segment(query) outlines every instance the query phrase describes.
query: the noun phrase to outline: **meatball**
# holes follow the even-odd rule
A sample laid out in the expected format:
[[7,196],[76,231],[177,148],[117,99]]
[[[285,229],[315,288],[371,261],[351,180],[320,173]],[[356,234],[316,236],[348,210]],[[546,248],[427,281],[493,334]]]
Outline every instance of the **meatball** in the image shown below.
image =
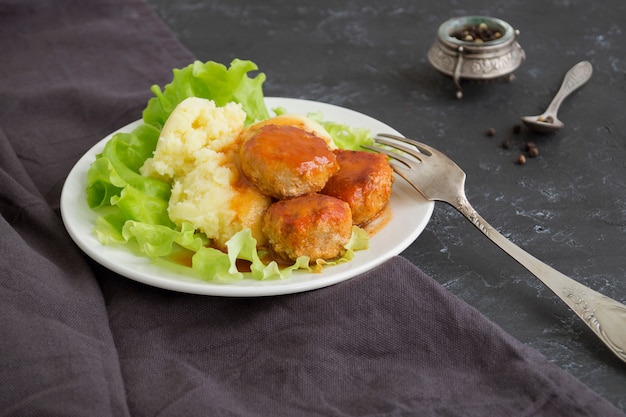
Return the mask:
[[271,205],[265,214],[263,221],[263,230],[275,255],[286,260],[294,261],[301,256],[308,256],[312,263],[319,259],[328,260],[342,256],[345,252],[345,245],[350,241],[352,230],[352,222],[350,208],[346,202],[330,196],[319,194],[310,194],[289,199],[278,201]]
[[265,194],[278,199],[288,198],[310,193],[319,192],[325,185],[328,180],[339,168],[335,155],[323,139],[311,133],[296,127],[285,125],[266,125],[261,127],[242,143],[240,153],[241,168],[247,178]]
[[355,225],[363,225],[374,219],[386,205],[390,197],[394,180],[393,171],[385,155],[371,152],[346,150],[336,150],[335,152],[340,168],[338,172],[329,179],[322,193],[341,199],[349,204],[352,214],[352,220]]
[[284,114],[279,116],[278,116],[255,123],[244,130],[241,134],[242,139],[244,140],[255,134],[254,133],[260,128],[267,125],[286,125],[299,128],[315,135],[323,139],[328,145],[330,149],[338,149],[333,139],[323,126],[319,123],[305,116],[290,114]]

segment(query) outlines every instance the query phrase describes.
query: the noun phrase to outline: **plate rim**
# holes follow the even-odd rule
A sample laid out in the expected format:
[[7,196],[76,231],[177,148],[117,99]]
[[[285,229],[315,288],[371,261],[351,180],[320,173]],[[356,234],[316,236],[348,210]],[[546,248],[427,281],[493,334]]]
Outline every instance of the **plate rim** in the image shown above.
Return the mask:
[[[434,209],[434,201],[428,201],[396,177],[394,192],[411,193],[416,203],[420,203],[424,214],[412,230],[382,256],[375,257],[363,264],[355,263],[355,259],[342,264],[325,268],[320,274],[294,270],[295,276],[308,276],[308,279],[293,281],[293,276],[284,279],[263,281],[247,278],[229,283],[222,283],[176,274],[172,276],[164,270],[160,270],[158,274],[147,275],[131,269],[123,263],[112,262],[105,258],[107,252],[119,253],[123,256],[129,256],[138,261],[147,264],[148,270],[160,267],[147,257],[133,254],[121,247],[101,245],[90,230],[87,237],[83,236],[85,232],[72,217],[72,206],[76,199],[76,184],[86,184],[86,171],[105,144],[115,133],[129,131],[142,123],[142,119],[138,119],[110,133],[101,139],[83,154],[71,169],[63,185],[60,202],[61,217],[65,228],[73,241],[90,258],[104,267],[126,278],[151,286],[173,291],[192,294],[228,297],[256,297],[280,295],[303,292],[330,286],[356,277],[380,265],[394,256],[398,255],[415,241],[423,231],[430,220]],[[326,120],[333,120],[332,115],[327,113],[322,109],[348,114],[373,124],[383,126],[388,133],[402,135],[390,126],[370,116],[348,108],[332,104],[305,99],[281,97],[265,97],[268,110],[273,114],[273,108],[283,107],[289,112],[289,104],[296,107],[320,107]],[[84,187],[79,193],[87,209],[93,217],[97,217],[97,213],[87,207]],[[387,224],[371,238],[370,242],[376,239],[376,235],[391,225]],[[373,250],[371,248],[358,252],[354,255]],[[330,270],[330,276],[323,276],[324,272]],[[97,245],[89,244],[95,238]],[[342,268],[338,273],[333,273],[337,268]],[[390,223],[394,221],[392,213]],[[342,119],[336,122],[343,123]],[[402,186],[402,191],[397,190]]]

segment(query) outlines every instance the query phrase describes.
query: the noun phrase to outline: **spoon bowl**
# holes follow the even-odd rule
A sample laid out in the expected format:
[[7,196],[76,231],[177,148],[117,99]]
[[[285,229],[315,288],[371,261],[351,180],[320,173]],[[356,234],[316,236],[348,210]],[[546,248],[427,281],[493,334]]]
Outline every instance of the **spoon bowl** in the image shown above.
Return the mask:
[[577,89],[586,83],[590,78],[592,74],[592,65],[587,61],[582,61],[575,65],[566,73],[560,88],[544,113],[537,116],[527,116],[521,117],[522,122],[531,129],[538,132],[554,132],[564,127],[564,123],[559,120],[557,116],[558,110],[564,99]]
[[522,122],[527,126],[533,130],[538,132],[547,133],[553,132],[558,130],[564,127],[564,123],[558,119],[555,115],[546,113],[536,116],[525,116],[521,118]]

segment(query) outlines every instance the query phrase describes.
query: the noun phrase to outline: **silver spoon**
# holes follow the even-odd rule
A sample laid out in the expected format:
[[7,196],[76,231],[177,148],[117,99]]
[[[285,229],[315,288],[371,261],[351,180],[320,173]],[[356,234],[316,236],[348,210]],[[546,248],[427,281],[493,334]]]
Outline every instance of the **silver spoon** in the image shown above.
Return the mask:
[[553,132],[565,126],[557,117],[559,107],[565,98],[588,81],[592,74],[592,66],[590,62],[586,61],[582,61],[571,68],[566,74],[559,90],[546,110],[543,114],[536,116],[526,116],[521,118],[524,124],[533,130],[541,132]]

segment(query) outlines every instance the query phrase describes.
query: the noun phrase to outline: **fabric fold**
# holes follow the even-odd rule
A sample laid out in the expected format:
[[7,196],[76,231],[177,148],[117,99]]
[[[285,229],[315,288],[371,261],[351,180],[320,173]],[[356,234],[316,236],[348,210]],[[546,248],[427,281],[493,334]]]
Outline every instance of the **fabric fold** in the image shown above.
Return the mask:
[[62,183],[77,159],[106,134],[140,117],[153,85],[169,83],[172,69],[185,66],[194,59],[143,0],[0,0],[0,46],[4,61],[0,68],[0,318],[0,409],[1,415],[126,416],[293,416],[482,416],[486,415],[535,416],[623,416],[616,408],[532,349],[511,337],[402,257],[396,257],[369,272],[339,285],[299,294],[257,298],[222,298],[176,293],[146,286],[115,274],[86,258],[68,237],[58,213]]
[[63,181],[76,160],[91,146],[111,131],[141,116],[151,84],[167,82],[173,68],[188,63],[192,58],[146,4],[140,1],[58,1],[39,0],[20,2],[2,0],[0,4],[0,48],[4,53],[0,69],[0,237],[0,415],[126,416],[130,415],[117,350],[110,329],[103,295],[90,264],[69,238],[59,216],[59,198]]
[[107,313],[101,291],[88,264],[65,233],[61,221],[32,184],[14,156],[7,148],[6,138],[0,130],[0,146],[4,151],[1,158],[0,177],[3,185],[0,201],[0,318],[0,356],[2,364],[0,368],[0,408],[4,411],[3,415],[83,415],[87,412],[97,415],[128,415],[128,411],[117,352],[108,323]]
[[[142,286],[121,278],[105,284],[105,292],[115,291],[108,305],[114,336],[118,341],[124,379],[128,385],[131,411],[141,415],[176,415],[201,409],[212,415],[296,415],[319,416],[417,415],[424,416],[453,415],[570,416],[590,414],[619,416],[619,412],[568,374],[547,362],[544,357],[510,336],[403,258],[395,257],[379,267],[357,278],[326,288],[305,293],[265,298],[239,299],[185,295]],[[156,379],[150,375],[168,375]]]

